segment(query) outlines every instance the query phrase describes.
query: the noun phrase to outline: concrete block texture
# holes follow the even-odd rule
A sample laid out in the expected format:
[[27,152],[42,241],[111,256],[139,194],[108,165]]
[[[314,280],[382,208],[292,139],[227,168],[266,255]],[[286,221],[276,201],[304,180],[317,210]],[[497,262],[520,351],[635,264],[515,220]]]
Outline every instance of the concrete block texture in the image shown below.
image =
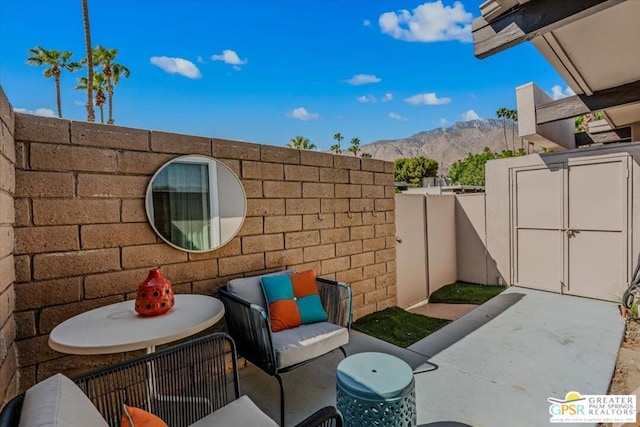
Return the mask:
[[12,106],[9,101],[3,89],[0,86],[0,121],[4,123],[11,132],[13,134],[15,126],[15,113]]
[[199,154],[211,156],[211,146],[212,142],[210,138],[195,136],[178,134],[156,131],[152,131],[150,141],[152,151],[157,152],[186,154]]
[[53,198],[73,197],[75,193],[75,180],[72,172],[58,172],[38,171],[16,170],[16,189],[17,187],[16,197]]
[[120,221],[120,200],[116,199],[101,200],[81,199],[32,199],[33,219],[34,225],[50,225],[106,223],[115,223]]
[[149,151],[150,132],[145,130],[110,125],[106,126],[100,124],[83,122],[70,122],[71,143],[75,145],[82,145],[142,151]]
[[16,394],[19,388],[17,369],[18,364],[15,343],[17,331],[14,315],[15,307],[15,298],[14,283],[16,279],[16,270],[13,257],[15,234],[13,228],[15,217],[14,197],[16,180],[15,173],[16,154],[14,137],[15,117],[12,107],[0,86],[0,407]]
[[333,166],[333,160],[334,156],[332,154],[319,152],[308,150],[301,150],[300,153],[300,163],[303,165],[308,165],[324,167],[329,167],[329,168]]
[[20,113],[15,114],[15,130],[14,137],[20,141],[43,142],[57,144],[70,144],[70,121],[61,119],[44,117]]
[[5,123],[0,121],[0,153],[12,162],[17,163],[17,149],[13,134],[13,130],[10,129]]
[[37,254],[33,256],[33,271],[34,279],[47,279],[63,277],[83,275],[100,272],[112,271],[120,269],[120,256],[118,248],[112,248],[108,249],[102,249],[82,251],[64,252],[59,252],[43,254]]
[[113,173],[117,172],[117,160],[116,151],[90,147],[85,147],[55,144],[37,143],[30,143],[30,161],[32,170],[62,171],[89,172],[108,172]]
[[212,141],[212,157],[225,159],[227,158],[245,160],[260,160],[260,146],[255,144],[244,142],[218,139],[214,138]]
[[[1,336],[17,336],[13,366],[9,354],[0,363],[0,398],[3,388],[17,390],[56,370],[77,374],[112,359],[96,358],[95,365],[75,356],[63,356],[47,349],[47,334],[65,319],[99,306],[134,298],[136,289],[151,268],[160,267],[176,291],[216,295],[218,288],[232,278],[291,268],[299,270],[314,268],[320,276],[349,283],[353,287],[358,315],[394,300],[395,272],[395,249],[386,247],[393,223],[393,168],[378,160],[170,133],[17,115],[15,132],[4,118],[0,92],[0,178],[0,307],[3,313],[13,313],[11,326],[0,318]],[[152,175],[167,161],[184,154],[200,154],[217,158],[239,175],[246,195],[246,216],[239,233],[221,248],[205,253],[188,253],[171,247],[157,236],[148,222],[145,207],[146,190]],[[14,380],[17,368],[23,377],[23,385]],[[12,366],[11,380],[1,371]]]
[[301,151],[294,149],[282,147],[278,147],[267,145],[261,145],[261,160],[265,162],[273,162],[285,164],[300,164],[300,155]]

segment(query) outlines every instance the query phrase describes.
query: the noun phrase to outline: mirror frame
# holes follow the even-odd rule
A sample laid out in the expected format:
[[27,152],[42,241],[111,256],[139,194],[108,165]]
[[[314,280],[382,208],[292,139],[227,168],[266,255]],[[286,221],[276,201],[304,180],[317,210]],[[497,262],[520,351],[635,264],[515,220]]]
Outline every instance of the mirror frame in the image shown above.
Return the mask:
[[[241,180],[231,168],[221,161],[210,156],[202,155],[183,155],[171,159],[158,168],[151,178],[146,189],[144,201],[147,220],[149,224],[157,236],[161,238],[166,243],[172,247],[179,250],[192,253],[204,253],[213,251],[223,247],[236,237],[243,225],[246,218],[247,210],[247,199],[245,190]],[[242,197],[244,201],[244,207],[240,223],[235,231],[225,241],[221,241],[219,245],[205,250],[198,250],[188,249],[177,245],[166,238],[157,228],[151,214],[153,209],[152,208],[153,197],[152,192],[152,186],[157,176],[166,168],[170,165],[181,160],[196,163],[194,160],[200,160],[207,163],[212,162],[216,165],[216,168],[221,167],[225,168],[237,182],[242,192]],[[209,191],[210,198],[211,196],[211,187]]]

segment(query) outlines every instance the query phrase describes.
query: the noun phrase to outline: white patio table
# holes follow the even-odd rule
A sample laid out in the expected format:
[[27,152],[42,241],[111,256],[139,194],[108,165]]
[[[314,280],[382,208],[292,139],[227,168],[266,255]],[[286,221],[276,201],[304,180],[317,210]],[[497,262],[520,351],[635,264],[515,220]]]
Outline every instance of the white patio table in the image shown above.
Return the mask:
[[148,353],[154,352],[156,346],[182,339],[197,333],[215,324],[224,316],[224,305],[216,298],[204,295],[186,294],[175,294],[175,306],[168,312],[162,315],[151,317],[144,317],[137,314],[134,309],[135,300],[130,300],[101,307],[82,313],[64,321],[53,329],[49,336],[49,346],[56,351],[69,354],[88,355],[118,353],[146,348]]

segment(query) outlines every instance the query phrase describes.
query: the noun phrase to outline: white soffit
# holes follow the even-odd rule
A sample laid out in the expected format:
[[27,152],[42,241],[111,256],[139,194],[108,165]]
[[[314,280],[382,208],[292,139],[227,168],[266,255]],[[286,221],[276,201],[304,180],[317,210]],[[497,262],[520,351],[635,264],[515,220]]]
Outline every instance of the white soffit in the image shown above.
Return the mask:
[[611,123],[616,127],[622,127],[630,125],[630,124],[640,122],[640,103],[635,104],[611,108],[606,110],[606,115]]
[[640,0],[629,0],[574,22],[533,40],[534,44],[551,64],[563,77],[575,92],[590,94],[597,91],[640,80]]
[[[618,86],[640,80],[640,0],[628,0],[622,3],[586,17],[532,40],[533,44],[576,93],[590,95],[594,92]],[[640,104],[636,104],[606,109],[606,116],[616,128],[640,121]]]

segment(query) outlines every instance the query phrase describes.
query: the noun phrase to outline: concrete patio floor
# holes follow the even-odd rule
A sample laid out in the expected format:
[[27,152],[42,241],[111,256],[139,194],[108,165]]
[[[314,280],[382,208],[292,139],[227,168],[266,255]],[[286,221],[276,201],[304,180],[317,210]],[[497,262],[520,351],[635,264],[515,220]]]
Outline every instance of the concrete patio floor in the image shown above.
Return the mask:
[[[505,292],[407,349],[403,349],[352,330],[347,352],[353,354],[365,351],[378,351],[396,355],[406,361],[415,371],[418,426],[550,426],[547,397],[563,398],[568,391],[576,391],[582,394],[606,394],[615,366],[618,350],[623,336],[624,324],[614,303],[512,287]],[[335,405],[335,371],[343,356],[338,350],[310,364],[284,375],[287,417],[286,425],[294,425],[322,406]],[[275,420],[279,422],[279,393],[276,379],[251,366],[240,370],[241,392],[248,395]]]

